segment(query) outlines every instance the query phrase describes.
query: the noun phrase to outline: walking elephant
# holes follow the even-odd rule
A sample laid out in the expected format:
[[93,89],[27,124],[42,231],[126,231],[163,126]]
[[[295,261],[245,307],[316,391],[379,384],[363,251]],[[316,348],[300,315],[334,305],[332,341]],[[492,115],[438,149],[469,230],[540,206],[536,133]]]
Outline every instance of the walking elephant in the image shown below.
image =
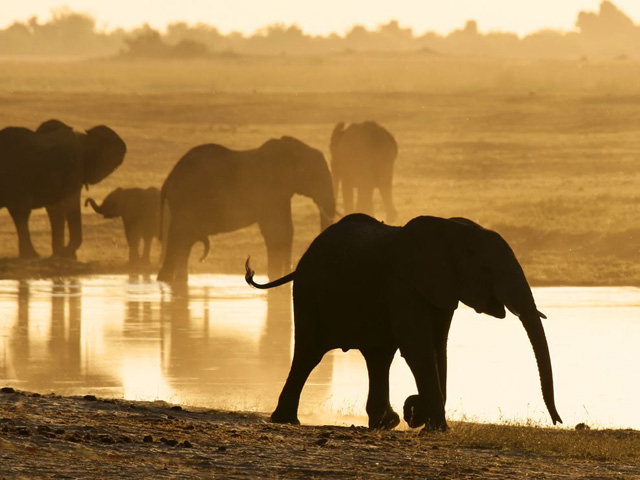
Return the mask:
[[304,195],[312,199],[320,210],[320,228],[324,229],[332,222],[335,210],[331,176],[323,154],[291,136],[268,141],[256,149],[241,151],[231,150],[221,145],[209,144],[196,147],[182,157],[167,177],[161,190],[163,244],[165,255],[158,277],[159,282],[186,283],[188,257],[193,244],[206,239],[208,235],[237,230],[255,223],[259,225],[267,247],[269,277],[276,278],[290,269],[293,234],[291,199],[294,194]]
[[[391,133],[377,123],[370,121],[355,123],[346,128],[343,122],[336,124],[331,137],[330,148],[332,158],[331,163],[334,191],[337,198],[341,183],[344,208],[345,213],[359,212],[373,215],[373,193],[375,189],[379,189],[384,205],[387,223],[392,223],[396,220],[397,212],[393,204],[392,195],[392,183],[393,171],[398,149],[396,140]],[[357,201],[354,210],[354,191],[357,191]]]
[[500,235],[465,219],[447,219],[425,216],[415,218],[402,227],[387,226],[364,214],[353,214],[344,218],[317,237],[300,260],[295,271],[271,283],[257,284],[247,261],[246,281],[257,288],[271,288],[293,280],[295,344],[291,370],[271,418],[273,422],[298,424],[297,411],[301,391],[308,376],[327,351],[335,348],[360,350],[366,361],[369,378],[369,393],[366,407],[370,428],[394,428],[400,420],[389,404],[389,367],[398,348],[415,376],[419,396],[409,398],[405,409],[411,411],[408,422],[413,428],[424,424],[426,429],[447,430],[445,415],[447,365],[446,345],[450,324],[459,302],[498,318],[505,318],[505,307],[520,318],[532,345],[540,374],[543,398],[554,424],[561,421],[555,406],[551,362],[541,317],[522,269],[510,247]]
[[[20,127],[8,127],[0,130],[0,208],[7,207],[17,228],[20,258],[31,258],[39,256],[32,244],[28,223],[32,209],[46,207],[51,227],[53,256],[74,257],[82,242],[81,209],[80,191],[82,187],[98,183],[115,170],[123,161],[126,150],[126,144],[113,130],[105,126],[96,126],[83,133],[75,132],[72,128],[57,120],[50,120],[40,125],[36,131]],[[65,222],[69,230],[69,243],[64,246]]]
[[[160,190],[154,187],[144,188],[117,188],[106,196],[101,205],[97,204],[93,198],[87,198],[85,206],[90,205],[95,212],[106,218],[122,218],[125,234],[129,249],[129,264],[133,266],[140,264],[149,265],[151,247],[153,238],[160,238]],[[141,240],[143,244],[143,250],[140,255],[139,248]]]

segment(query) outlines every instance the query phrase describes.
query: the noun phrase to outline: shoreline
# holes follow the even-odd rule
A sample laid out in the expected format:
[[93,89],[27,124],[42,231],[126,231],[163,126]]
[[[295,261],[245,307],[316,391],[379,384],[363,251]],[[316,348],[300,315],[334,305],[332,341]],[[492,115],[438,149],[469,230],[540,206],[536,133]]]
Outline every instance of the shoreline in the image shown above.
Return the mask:
[[[159,267],[155,265],[145,266],[132,269],[127,264],[105,263],[97,261],[90,261],[86,262],[52,257],[37,259],[4,258],[0,258],[0,280],[42,280],[60,278],[69,278],[81,276],[108,275],[124,275],[147,276],[154,280]],[[618,278],[607,279],[603,277],[596,281],[553,279],[540,279],[535,276],[528,276],[530,287],[619,287],[640,288],[640,283],[636,281],[622,281]],[[220,268],[209,268],[198,266],[189,274],[219,274],[244,276],[244,264],[237,268],[224,265]]]
[[640,478],[640,432],[633,430],[590,430],[585,425],[576,429],[452,422],[447,433],[421,433],[417,430],[371,431],[364,427],[278,425],[270,423],[266,414],[222,411],[161,403],[97,398],[92,395],[65,397],[52,394],[42,395],[5,388],[0,389],[0,461],[3,466],[1,478],[156,478],[161,476],[171,478],[452,478],[461,479],[554,478],[573,479],[586,478],[625,479]]

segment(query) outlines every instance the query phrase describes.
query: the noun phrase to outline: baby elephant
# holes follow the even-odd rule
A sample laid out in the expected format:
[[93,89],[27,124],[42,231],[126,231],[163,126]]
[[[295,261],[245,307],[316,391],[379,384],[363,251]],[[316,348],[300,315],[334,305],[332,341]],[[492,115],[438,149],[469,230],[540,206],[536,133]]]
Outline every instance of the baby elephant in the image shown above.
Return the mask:
[[[129,247],[129,265],[150,264],[150,250],[153,237],[159,238],[160,222],[160,192],[158,188],[150,187],[146,189],[140,188],[118,188],[109,193],[100,206],[91,197],[85,201],[85,206],[90,204],[97,214],[101,214],[105,218],[113,218],[122,217],[125,233]],[[139,245],[141,238],[144,243],[142,255],[139,255]]]

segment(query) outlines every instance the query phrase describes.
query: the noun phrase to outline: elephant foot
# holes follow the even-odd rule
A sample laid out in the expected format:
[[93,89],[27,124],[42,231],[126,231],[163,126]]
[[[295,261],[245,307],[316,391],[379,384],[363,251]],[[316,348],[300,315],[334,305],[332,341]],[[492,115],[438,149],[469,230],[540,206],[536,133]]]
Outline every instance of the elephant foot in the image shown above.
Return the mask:
[[425,425],[427,418],[422,405],[419,395],[410,395],[405,401],[403,408],[403,417],[407,424],[412,428],[417,428],[423,425]]
[[65,247],[59,250],[55,251],[54,251],[52,256],[55,258],[60,258],[73,260],[77,260],[77,258],[76,249],[72,249],[68,247]]
[[20,252],[19,257],[22,259],[36,259],[40,257],[40,255],[33,249],[29,250]]
[[278,412],[277,408],[272,414],[270,418],[271,422],[275,423],[286,424],[296,425],[300,425],[300,422],[295,414],[293,415]]
[[391,407],[387,407],[387,408],[381,418],[377,419],[369,418],[369,428],[373,430],[389,430],[394,428],[399,425],[400,421],[400,417]]
[[447,421],[444,421],[438,422],[434,424],[430,421],[428,421],[425,425],[423,429],[418,433],[423,434],[431,432],[444,432],[448,430],[449,428],[446,422]]
[[429,417],[419,395],[410,395],[405,401],[403,408],[403,418],[411,428],[417,428],[424,425],[424,427],[421,433],[433,431],[445,431],[449,428],[445,419],[434,419]]

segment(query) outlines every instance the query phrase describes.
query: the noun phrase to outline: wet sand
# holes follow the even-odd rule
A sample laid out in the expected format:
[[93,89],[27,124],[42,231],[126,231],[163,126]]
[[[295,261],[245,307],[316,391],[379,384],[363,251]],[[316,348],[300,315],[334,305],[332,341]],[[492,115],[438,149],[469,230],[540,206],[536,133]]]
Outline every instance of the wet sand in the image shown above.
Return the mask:
[[[267,415],[196,409],[158,402],[141,402],[35,394],[4,388],[0,394],[0,478],[229,478],[233,479],[276,478],[399,478],[511,479],[515,478],[578,479],[640,479],[640,468],[634,453],[640,451],[640,433],[632,431],[587,432],[529,427],[511,427],[454,423],[450,432],[421,434],[417,431],[403,430],[372,432],[363,427],[309,426],[278,425],[269,423]],[[475,430],[491,433],[495,428],[514,438],[530,435],[559,440],[566,444],[584,442],[584,435],[594,434],[588,443],[593,444],[603,438],[616,438],[620,446],[629,449],[631,457],[608,458],[606,453],[572,452],[543,453],[520,440],[503,447],[461,434]]]

